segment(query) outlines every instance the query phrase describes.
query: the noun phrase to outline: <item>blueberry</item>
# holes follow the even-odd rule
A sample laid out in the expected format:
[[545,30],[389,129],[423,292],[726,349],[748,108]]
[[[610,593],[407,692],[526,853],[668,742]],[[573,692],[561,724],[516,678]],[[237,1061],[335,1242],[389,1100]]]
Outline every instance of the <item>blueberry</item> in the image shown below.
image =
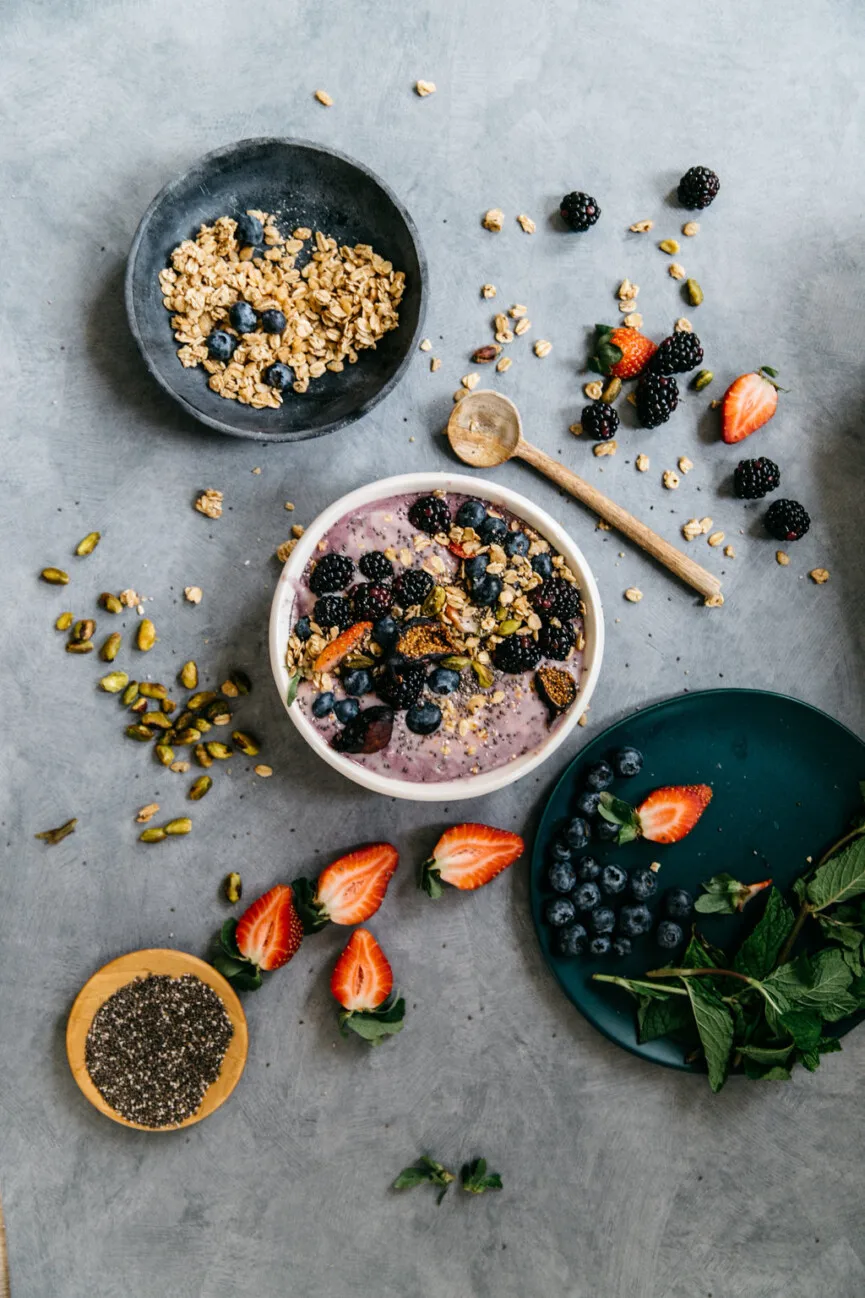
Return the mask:
[[585,882],[575,889],[572,898],[577,909],[583,911],[592,911],[600,903],[600,891],[596,883],[590,882]]
[[214,330],[208,337],[206,343],[208,354],[211,359],[219,361],[229,361],[238,343],[238,339],[224,330]]
[[396,643],[399,637],[399,629],[394,617],[387,615],[374,623],[372,635],[373,640],[385,651],[391,649]]
[[590,918],[590,925],[593,931],[598,934],[607,934],[612,933],[615,927],[616,919],[615,913],[611,908],[599,906],[592,911]]
[[604,956],[610,953],[611,947],[611,941],[609,936],[601,935],[593,938],[589,944],[589,951],[592,956]]
[[614,774],[611,766],[604,759],[590,765],[584,772],[584,781],[589,790],[598,791],[606,790],[613,783]]
[[568,824],[566,832],[566,838],[568,843],[572,849],[579,849],[584,847],[588,844],[590,835],[590,828],[587,822],[580,817],[574,817]]
[[439,667],[431,671],[427,679],[427,687],[434,693],[438,695],[449,695],[459,688],[460,682],[460,673],[450,669]]
[[574,922],[576,918],[576,912],[573,902],[568,898],[562,896],[551,900],[546,904],[544,913],[547,923],[554,927],[561,928]]
[[589,790],[585,790],[578,794],[574,804],[574,808],[577,814],[585,819],[593,819],[597,814],[600,796],[599,792]]
[[679,925],[668,920],[663,920],[658,926],[656,933],[656,941],[662,948],[671,950],[681,945],[684,939],[684,934],[682,929]]
[[682,889],[671,889],[666,895],[664,902],[664,910],[667,917],[672,920],[681,922],[689,920],[694,908],[694,900],[690,893]]
[[477,530],[484,544],[488,545],[495,544],[501,545],[504,541],[508,534],[508,527],[504,520],[498,517],[487,514]]
[[636,749],[632,747],[623,747],[612,756],[612,763],[615,773],[622,778],[629,778],[637,775],[641,770],[643,763],[643,755]]
[[620,826],[600,818],[594,824],[593,829],[594,837],[601,842],[615,842],[618,836]]
[[280,362],[276,362],[264,369],[263,376],[266,383],[270,386],[278,390],[284,390],[290,386],[293,380],[291,368]]
[[319,694],[313,701],[311,708],[313,715],[318,718],[325,718],[330,714],[333,708],[334,700],[334,696],[332,692],[328,691]]
[[615,955],[622,958],[631,954],[632,948],[632,944],[630,938],[622,936],[617,936],[613,941],[613,951]]
[[409,730],[419,735],[426,735],[431,734],[439,728],[442,720],[442,713],[440,708],[432,703],[427,702],[414,704],[406,711],[406,724]]
[[557,839],[550,845],[550,857],[554,860],[571,860],[571,849],[567,842],[563,839]]
[[309,616],[305,616],[298,619],[293,628],[293,632],[300,640],[304,642],[310,639],[312,634]]
[[265,333],[270,334],[282,334],[286,327],[286,318],[282,311],[275,309],[270,309],[262,313],[261,318],[261,326]]
[[600,883],[601,889],[608,895],[615,895],[623,891],[627,882],[627,874],[622,868],[614,864],[609,864],[602,869]]
[[351,696],[359,697],[371,692],[373,684],[370,672],[362,667],[345,672],[342,677],[342,683],[346,693]]
[[532,557],[531,561],[531,566],[534,572],[544,580],[548,579],[552,576],[553,568],[551,557],[548,553],[541,553]]
[[645,901],[654,894],[657,888],[657,874],[651,870],[646,868],[639,868],[631,871],[629,878],[629,886],[631,894],[636,900],[641,902]]
[[518,556],[527,556],[530,543],[528,538],[524,532],[518,531],[516,532],[510,532],[504,544],[504,548],[507,555],[511,557]]
[[596,882],[601,873],[601,868],[598,862],[592,856],[588,855],[582,857],[577,863],[577,871],[579,879],[583,882]]
[[355,718],[358,714],[360,705],[356,698],[346,698],[336,702],[333,707],[333,712],[336,719],[342,726]]
[[229,311],[229,318],[232,325],[241,335],[254,332],[257,326],[257,317],[254,309],[248,302],[241,300],[232,305]]
[[553,891],[564,894],[570,892],[575,887],[577,880],[576,872],[571,862],[567,860],[555,860],[548,866],[547,880],[550,887]]
[[477,606],[492,606],[496,604],[503,587],[501,579],[497,576],[484,576],[472,582],[471,593],[473,601]]
[[257,218],[245,212],[237,218],[236,238],[239,245],[245,247],[259,245],[263,238],[263,225]]
[[652,925],[652,914],[645,905],[634,905],[632,906],[622,906],[619,917],[619,926],[621,933],[628,937],[636,937],[648,932]]
[[489,562],[489,556],[485,554],[478,554],[465,561],[465,571],[467,576],[471,581],[483,577]]
[[588,936],[584,927],[579,924],[573,924],[558,930],[553,934],[552,947],[554,954],[560,957],[570,957],[582,954]]
[[456,523],[460,526],[465,528],[470,527],[477,531],[486,516],[486,511],[482,503],[476,500],[468,500],[461,505],[456,514]]

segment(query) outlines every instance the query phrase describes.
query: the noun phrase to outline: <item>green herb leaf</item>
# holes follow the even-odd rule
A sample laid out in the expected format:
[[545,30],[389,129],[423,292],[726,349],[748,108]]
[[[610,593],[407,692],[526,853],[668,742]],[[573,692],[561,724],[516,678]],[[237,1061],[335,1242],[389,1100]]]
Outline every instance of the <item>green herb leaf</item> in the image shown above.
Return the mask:
[[642,1044],[666,1035],[679,1035],[694,1023],[689,1001],[686,997],[671,996],[663,999],[658,999],[647,997],[642,998],[637,1012],[638,1032],[638,1041]]
[[745,905],[769,884],[771,880],[762,881],[754,884],[745,884],[725,872],[701,883],[706,895],[699,897],[695,903],[695,909],[701,913],[732,913],[743,910]]
[[780,1026],[790,1035],[796,1047],[802,1050],[810,1050],[816,1048],[821,1036],[822,1024],[819,1016],[806,1010],[791,1010],[781,1013],[778,1017]]
[[461,1176],[462,1188],[469,1193],[481,1194],[489,1190],[500,1190],[504,1187],[500,1173],[487,1171],[487,1161],[483,1158],[478,1158],[468,1163],[464,1164],[461,1170]]
[[303,927],[304,934],[309,935],[319,931],[330,923],[329,918],[324,914],[316,899],[316,886],[304,877],[295,879],[292,883],[292,889],[295,906]]
[[785,1064],[791,1052],[794,1048],[792,1042],[781,1046],[774,1047],[770,1046],[759,1046],[743,1045],[739,1047],[739,1051],[744,1057],[759,1063],[768,1064]]
[[237,945],[236,938],[237,918],[233,918],[226,919],[221,928],[219,940],[223,951],[229,956],[242,961],[244,958],[241,954]]
[[287,707],[291,707],[296,698],[301,678],[300,672],[296,672],[290,677],[285,700]]
[[685,981],[707,1066],[710,1086],[713,1092],[718,1092],[726,1080],[734,1036],[732,1019],[728,1010],[716,993],[709,987],[702,984],[697,978],[689,977]]
[[858,837],[817,869],[807,888],[808,899],[815,909],[822,910],[865,892],[865,834]]
[[750,1080],[767,1081],[789,1081],[792,1077],[789,1069],[780,1065],[768,1065],[745,1059],[742,1064],[746,1075]]
[[422,866],[419,886],[431,899],[439,899],[443,894],[444,890],[441,881],[440,872],[435,866],[434,858],[429,858]]
[[833,915],[818,913],[815,917],[821,929],[828,940],[836,942],[851,950],[857,950],[862,944],[863,934],[861,929],[856,926],[856,920],[852,923],[837,919],[837,912]]
[[261,987],[262,979],[261,972],[255,964],[240,957],[235,958],[219,951],[213,956],[212,964],[231,984],[236,990],[245,991],[255,990]]
[[781,1005],[782,1012],[792,1008],[813,1010],[825,1021],[834,1021],[854,1011],[858,1006],[856,998],[850,991],[852,974],[838,949],[825,949],[812,958],[804,955],[782,965],[764,980],[764,985],[771,995],[787,1003]]
[[795,921],[794,913],[776,887],[769,890],[763,915],[751,933],[744,941],[734,959],[732,969],[761,980],[771,972]]
[[593,981],[611,983],[622,987],[636,996],[664,1000],[684,994],[683,989],[677,985],[647,980],[629,979],[620,976],[599,974],[595,974],[591,976]]
[[338,1025],[344,1038],[352,1031],[373,1046],[381,1045],[386,1038],[400,1032],[404,1026],[405,1002],[403,998],[397,997],[384,1007],[370,1011],[342,1011],[338,1017]]
[[418,1185],[430,1182],[430,1176],[427,1170],[416,1167],[409,1167],[402,1170],[392,1184],[392,1188],[398,1190],[413,1188]]
[[426,1156],[422,1156],[418,1161],[422,1166],[413,1166],[403,1169],[392,1184],[392,1188],[398,1190],[414,1188],[418,1185],[428,1183],[441,1188],[436,1200],[437,1206],[441,1203],[448,1188],[455,1178],[454,1174],[438,1162]]

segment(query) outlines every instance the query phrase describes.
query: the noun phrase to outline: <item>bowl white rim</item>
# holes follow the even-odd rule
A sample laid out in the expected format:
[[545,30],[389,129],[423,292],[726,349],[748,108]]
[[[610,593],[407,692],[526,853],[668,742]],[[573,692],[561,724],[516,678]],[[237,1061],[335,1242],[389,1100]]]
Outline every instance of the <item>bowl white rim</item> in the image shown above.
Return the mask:
[[577,577],[586,608],[584,621],[586,636],[583,677],[577,700],[558,727],[539,748],[503,766],[472,776],[426,784],[411,782],[375,772],[334,751],[298,707],[285,708],[302,737],[321,758],[352,781],[381,795],[422,802],[443,802],[479,797],[501,789],[523,777],[552,755],[572,731],[587,708],[599,676],[604,647],[604,626],[602,604],[595,578],[581,549],[552,517],[521,494],[485,478],[441,471],[426,471],[379,479],[344,495],[323,510],[307,528],[285,564],[274,593],[269,626],[269,644],[272,673],[284,707],[290,678],[284,660],[297,584],[321,537],[347,513],[390,496],[443,490],[476,497],[504,507],[541,533],[563,556]]

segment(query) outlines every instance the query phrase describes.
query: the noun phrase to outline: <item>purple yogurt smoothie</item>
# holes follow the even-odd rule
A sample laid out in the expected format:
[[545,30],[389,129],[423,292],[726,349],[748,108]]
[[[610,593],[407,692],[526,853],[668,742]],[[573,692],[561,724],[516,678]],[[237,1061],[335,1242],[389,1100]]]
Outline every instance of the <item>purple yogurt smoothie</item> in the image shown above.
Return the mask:
[[[418,735],[407,728],[405,711],[396,711],[391,740],[386,748],[370,754],[342,754],[369,770],[406,781],[435,782],[464,778],[498,768],[539,749],[561,723],[565,713],[553,719],[533,684],[534,671],[512,674],[496,670],[492,687],[481,689],[472,670],[462,671],[460,689],[445,700],[425,690],[422,698],[447,707],[442,726],[432,734]],[[396,574],[407,567],[436,566],[436,581],[445,584],[458,580],[462,560],[429,537],[429,545],[417,551],[418,528],[412,525],[407,514],[418,495],[408,494],[389,497],[343,516],[318,542],[316,552],[297,588],[291,619],[292,629],[300,617],[311,616],[317,599],[307,584],[316,559],[329,551],[348,556],[355,564],[369,551],[396,552],[393,564]],[[341,730],[332,714],[324,719],[315,717],[310,709],[321,688],[310,680],[301,680],[295,704],[328,743]],[[543,540],[540,534],[502,506],[490,504],[489,509],[513,528]],[[548,665],[567,668],[580,688],[584,650],[575,649],[566,663],[555,662]],[[450,492],[446,498],[453,519],[461,504],[473,498]],[[336,675],[330,684],[335,700],[347,697]],[[362,709],[382,701],[373,691],[359,699]],[[582,632],[582,618],[574,621],[575,631]]]

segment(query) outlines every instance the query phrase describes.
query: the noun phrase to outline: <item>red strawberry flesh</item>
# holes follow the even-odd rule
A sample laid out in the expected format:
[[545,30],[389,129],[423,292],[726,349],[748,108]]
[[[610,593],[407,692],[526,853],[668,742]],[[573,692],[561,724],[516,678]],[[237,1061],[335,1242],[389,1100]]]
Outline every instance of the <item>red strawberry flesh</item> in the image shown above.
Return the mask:
[[721,410],[722,438],[725,443],[732,444],[738,443],[764,425],[774,414],[777,406],[778,392],[774,384],[758,372],[741,375],[731,385],[723,397]]
[[287,885],[277,885],[255,901],[239,919],[235,935],[238,948],[243,956],[265,971],[272,971],[286,964],[300,947],[303,934],[302,924],[295,908],[292,889]]
[[393,988],[393,977],[391,967],[379,944],[368,930],[361,928],[355,930],[337,962],[331,978],[331,991],[343,1008],[351,1012],[375,1010],[386,1001]]
[[364,922],[378,910],[382,902],[390,879],[397,867],[399,857],[396,849],[388,843],[375,843],[348,854],[329,865],[319,876],[316,889],[316,899],[323,912],[332,922],[348,926]]
[[651,793],[637,809],[642,837],[657,843],[674,843],[680,841],[694,828],[712,797],[712,789],[706,785],[689,785],[685,786],[669,786],[658,789]]
[[484,885],[513,863],[524,851],[524,841],[518,834],[477,823],[467,823],[454,826],[443,834],[436,845],[429,866],[440,874],[442,880],[462,890],[472,890]]

